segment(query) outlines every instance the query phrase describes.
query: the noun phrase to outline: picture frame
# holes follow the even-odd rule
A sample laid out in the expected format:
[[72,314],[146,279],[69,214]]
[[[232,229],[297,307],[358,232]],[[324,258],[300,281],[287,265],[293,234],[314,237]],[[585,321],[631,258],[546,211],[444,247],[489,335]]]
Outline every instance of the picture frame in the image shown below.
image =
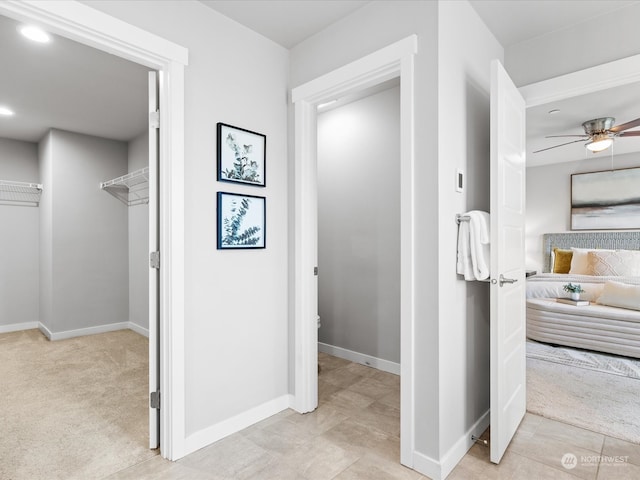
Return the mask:
[[217,192],[217,249],[221,250],[230,249],[266,249],[266,197],[225,192]]
[[217,126],[217,181],[239,183],[263,187],[266,187],[266,135],[219,122]]
[[640,229],[640,167],[575,174],[571,175],[571,230],[613,230]]

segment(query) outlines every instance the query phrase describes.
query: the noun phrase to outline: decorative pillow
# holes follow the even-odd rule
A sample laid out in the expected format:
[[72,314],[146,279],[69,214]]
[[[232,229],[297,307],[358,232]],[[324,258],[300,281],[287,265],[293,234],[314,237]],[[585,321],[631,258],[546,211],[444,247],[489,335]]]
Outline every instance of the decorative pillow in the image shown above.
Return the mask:
[[587,253],[588,263],[587,274],[601,276],[640,276],[640,251],[625,250],[609,251],[601,251],[591,251]]
[[569,250],[557,248],[553,248],[553,252],[554,256],[552,273],[560,273],[564,274],[569,273],[571,266],[571,262],[573,254],[572,250]]
[[589,275],[588,270],[588,252],[593,251],[615,251],[613,250],[604,250],[588,248],[576,248],[572,247],[571,249],[573,253],[571,263],[570,274]]
[[618,282],[610,281],[606,281],[602,293],[597,299],[597,303],[599,304],[623,308],[627,309],[640,310],[640,285],[630,285]]

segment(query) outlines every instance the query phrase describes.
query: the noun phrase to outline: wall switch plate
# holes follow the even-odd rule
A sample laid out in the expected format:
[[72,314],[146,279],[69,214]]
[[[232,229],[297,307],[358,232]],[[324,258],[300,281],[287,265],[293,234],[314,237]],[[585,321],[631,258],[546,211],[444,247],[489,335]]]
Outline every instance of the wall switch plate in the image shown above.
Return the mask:
[[464,173],[461,169],[457,168],[456,171],[456,192],[462,193],[464,190]]

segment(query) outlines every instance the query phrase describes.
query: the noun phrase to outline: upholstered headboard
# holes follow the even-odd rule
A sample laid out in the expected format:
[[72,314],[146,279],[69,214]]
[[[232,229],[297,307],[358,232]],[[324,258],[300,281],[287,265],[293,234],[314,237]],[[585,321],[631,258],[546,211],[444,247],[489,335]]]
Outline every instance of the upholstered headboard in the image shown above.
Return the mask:
[[568,249],[572,247],[583,248],[617,249],[632,250],[640,250],[640,231],[618,232],[607,232],[583,232],[551,233],[543,235],[544,272],[550,272],[552,268],[551,261],[552,261],[551,252],[554,247]]

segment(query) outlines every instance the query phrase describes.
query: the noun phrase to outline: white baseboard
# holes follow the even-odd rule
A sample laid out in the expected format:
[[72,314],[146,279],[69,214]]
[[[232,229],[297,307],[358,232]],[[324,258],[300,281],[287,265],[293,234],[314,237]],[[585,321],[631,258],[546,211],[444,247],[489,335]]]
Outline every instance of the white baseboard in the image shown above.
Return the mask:
[[149,334],[149,330],[131,322],[122,322],[97,326],[64,331],[60,332],[53,332],[42,323],[35,322],[35,326],[32,328],[39,328],[46,337],[51,341],[55,341],[84,336],[129,329],[148,338]]
[[413,469],[418,472],[424,475],[433,480],[442,480],[441,471],[442,473],[441,463],[434,459],[428,456],[418,452],[414,451],[413,454]]
[[38,329],[50,340],[52,340],[53,333],[42,323],[40,321],[38,324]]
[[400,375],[400,364],[364,354],[339,347],[319,342],[318,343],[318,351],[357,363],[375,368],[379,370],[398,375]]
[[292,403],[293,399],[292,395],[284,395],[256,407],[190,435],[185,440],[185,451],[183,452],[185,456],[254,424],[280,412],[290,407]]
[[35,321],[33,322],[27,322],[5,325],[0,325],[0,333],[7,333],[25,330],[37,329],[39,322]]
[[413,457],[413,468],[420,473],[434,480],[444,480],[452,471],[472,446],[475,442],[471,439],[471,435],[480,436],[490,424],[490,411],[486,411],[462,437],[443,455],[440,461],[434,459],[418,452],[414,452]]
[[149,336],[149,332],[148,328],[145,328],[139,325],[132,322],[128,322],[128,328],[133,331],[139,334],[148,338]]

